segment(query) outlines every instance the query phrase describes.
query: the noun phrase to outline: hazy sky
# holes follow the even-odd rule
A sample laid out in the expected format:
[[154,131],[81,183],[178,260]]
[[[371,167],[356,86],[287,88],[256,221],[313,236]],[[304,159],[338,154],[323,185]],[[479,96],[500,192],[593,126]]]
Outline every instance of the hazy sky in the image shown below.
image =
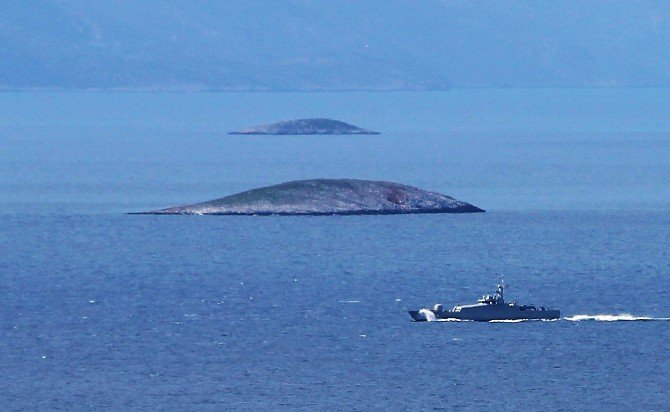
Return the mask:
[[670,1],[439,1],[379,0],[355,1],[179,1],[175,0],[115,1],[89,1],[25,0],[5,3],[0,11],[0,87],[7,89],[35,88],[78,89],[94,88],[168,90],[337,90],[444,89],[458,87],[585,87],[670,86]]

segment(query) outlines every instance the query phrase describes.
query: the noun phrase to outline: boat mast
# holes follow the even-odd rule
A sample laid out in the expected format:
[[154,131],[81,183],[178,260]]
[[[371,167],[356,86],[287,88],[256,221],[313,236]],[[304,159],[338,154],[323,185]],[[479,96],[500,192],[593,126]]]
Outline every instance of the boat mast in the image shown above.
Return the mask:
[[504,303],[504,289],[505,285],[504,282],[504,278],[502,274],[501,276],[501,284],[498,285],[498,289],[497,293],[498,293],[500,297],[500,301]]

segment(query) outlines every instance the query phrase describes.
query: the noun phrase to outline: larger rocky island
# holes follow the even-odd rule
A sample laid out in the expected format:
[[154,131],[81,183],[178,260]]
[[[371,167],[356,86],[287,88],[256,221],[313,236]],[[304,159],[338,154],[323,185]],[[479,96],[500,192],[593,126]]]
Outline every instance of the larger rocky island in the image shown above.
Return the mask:
[[324,118],[314,118],[312,119],[302,119],[281,121],[275,123],[262,125],[231,132],[228,134],[241,135],[347,135],[352,134],[357,135],[380,134],[379,132],[363,129],[358,127],[341,121]]
[[484,212],[484,210],[465,202],[460,201],[446,195],[392,182],[348,179],[314,179],[288,182],[272,186],[255,189],[206,202],[132,214],[161,214],[216,215],[368,215],[391,214],[445,213],[463,213]]

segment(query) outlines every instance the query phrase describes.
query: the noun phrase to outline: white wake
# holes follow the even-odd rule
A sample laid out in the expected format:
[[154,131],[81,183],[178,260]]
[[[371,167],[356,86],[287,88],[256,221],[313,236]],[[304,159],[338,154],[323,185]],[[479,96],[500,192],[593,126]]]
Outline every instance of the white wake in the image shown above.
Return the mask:
[[532,320],[530,319],[502,319],[498,320],[492,320],[488,322],[490,323],[518,323]]
[[442,322],[471,322],[471,320],[467,320],[454,318],[439,318],[441,319],[437,319],[437,321]]
[[573,321],[600,321],[604,322],[623,321],[670,321],[670,317],[656,317],[640,316],[624,313],[620,314],[581,314],[575,315],[568,317],[563,318],[564,320]]

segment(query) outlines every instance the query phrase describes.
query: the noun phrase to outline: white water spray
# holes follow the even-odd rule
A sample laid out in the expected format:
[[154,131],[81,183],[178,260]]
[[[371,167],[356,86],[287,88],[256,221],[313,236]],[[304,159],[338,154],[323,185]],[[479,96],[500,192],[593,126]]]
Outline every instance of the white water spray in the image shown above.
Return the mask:
[[431,322],[436,320],[436,316],[435,315],[432,311],[428,309],[423,308],[419,310],[419,314],[424,316],[426,320],[426,321]]

